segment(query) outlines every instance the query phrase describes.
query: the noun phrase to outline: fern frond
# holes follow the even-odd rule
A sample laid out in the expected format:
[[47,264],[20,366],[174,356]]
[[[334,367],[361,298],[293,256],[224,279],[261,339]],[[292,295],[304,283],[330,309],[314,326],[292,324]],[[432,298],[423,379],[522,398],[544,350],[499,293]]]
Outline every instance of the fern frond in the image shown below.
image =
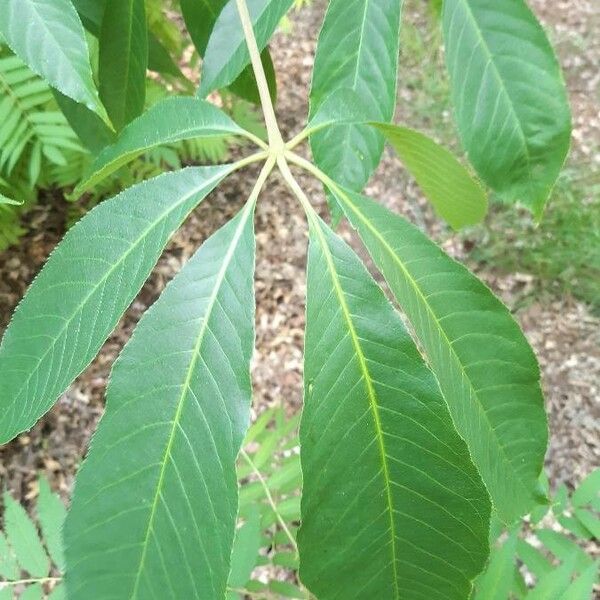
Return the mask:
[[0,170],[8,175],[24,152],[28,143],[35,136],[35,127],[31,120],[31,116],[35,111],[48,104],[51,99],[51,92],[47,85],[33,73],[16,56],[10,56],[0,59],[0,124]]
[[[49,484],[43,476],[39,478],[39,494],[36,505],[36,519],[32,518],[22,506],[6,491],[3,497],[3,527],[0,531],[0,590],[8,590],[25,587],[25,593],[35,587],[35,593],[30,596],[41,598],[42,591],[47,593],[52,589],[56,590],[61,584],[60,574],[64,563],[61,532],[66,513],[66,509],[59,497],[51,492]],[[12,597],[10,592],[2,597]]]
[[0,58],[0,175],[9,176],[20,161],[28,162],[28,178],[30,186],[34,187],[39,181],[43,168],[44,158],[51,164],[66,165],[65,150],[84,152],[75,134],[61,112],[57,110],[49,86],[29,69],[20,59],[13,55]]

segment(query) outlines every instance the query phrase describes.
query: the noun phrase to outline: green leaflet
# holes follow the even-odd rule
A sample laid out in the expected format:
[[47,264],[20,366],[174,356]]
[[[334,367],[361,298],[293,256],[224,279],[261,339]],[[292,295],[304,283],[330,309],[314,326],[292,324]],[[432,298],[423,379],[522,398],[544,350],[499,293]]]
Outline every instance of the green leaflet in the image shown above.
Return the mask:
[[66,508],[58,496],[52,493],[47,478],[39,477],[39,495],[37,505],[37,514],[44,540],[50,556],[59,569],[64,570],[64,559],[62,541],[62,529],[66,514]]
[[474,224],[482,220],[487,210],[487,197],[482,187],[450,152],[422,133],[406,127],[392,124],[371,121],[364,117],[368,112],[360,96],[353,90],[346,88],[340,88],[328,96],[316,111],[306,128],[293,142],[298,142],[305,137],[315,138],[322,129],[344,126],[368,125],[382,132],[395,149],[407,169],[416,179],[425,195],[432,203],[440,215],[455,229]]
[[217,107],[205,101],[190,97],[171,97],[160,101],[131,123],[123,130],[114,144],[104,149],[93,162],[87,174],[74,190],[73,195],[78,196],[145,151],[160,145],[201,137],[221,137],[225,135],[245,135],[245,131]]
[[9,546],[4,534],[0,530],[0,576],[5,580],[17,580],[20,576],[20,569],[13,551]]
[[[189,33],[200,56],[204,57],[209,39],[218,17],[227,0],[180,0],[181,8]],[[230,90],[239,97],[256,104],[260,103],[258,90],[251,65],[248,64],[235,80],[229,86]],[[276,82],[274,66],[268,48],[260,54],[272,97],[274,101],[276,97]],[[199,98],[205,96],[198,89]]]
[[99,68],[100,96],[117,131],[119,131],[128,123],[142,112],[144,107],[146,84],[146,72],[148,61],[148,35],[145,15],[144,0],[106,0],[106,4],[99,35],[100,48],[99,59]]
[[21,595],[19,600],[42,600],[43,596],[43,590],[40,584],[36,583],[26,588],[25,590]]
[[[167,75],[178,77],[184,77],[169,53],[152,31],[148,30],[148,69]],[[107,0],[72,0],[73,3],[79,14],[86,29],[95,37],[99,37],[102,20]]]
[[511,522],[529,511],[540,497],[538,481],[547,444],[547,427],[536,359],[523,334],[505,306],[467,269],[449,257],[414,226],[385,208],[356,193],[339,190],[338,198],[350,223],[357,229],[368,250],[412,324],[426,352],[458,431],[465,441],[502,520]]
[[3,496],[4,502],[4,526],[8,543],[11,547],[20,566],[32,577],[40,578],[48,575],[50,568],[50,563],[39,537],[35,525],[31,520],[22,506],[12,498],[12,496],[6,491]]
[[523,0],[504,0],[498,3],[487,0],[444,0],[442,21],[447,64],[452,86],[452,96],[460,137],[472,163],[483,180],[503,198],[510,202],[521,201],[539,218],[568,152],[571,126],[570,112],[564,84],[556,58],[541,26]]
[[[249,56],[235,0],[230,0],[219,15],[210,36],[204,57],[200,87],[198,92],[201,97],[205,97],[213,90],[230,86],[250,62]],[[264,49],[280,21],[287,12],[294,0],[247,0],[248,7],[252,21],[257,42],[260,50]]]
[[71,0],[72,3],[80,16],[85,27],[96,37],[98,37],[107,0]]
[[369,118],[365,116],[369,111],[367,106],[363,101],[361,97],[355,90],[348,88],[339,88],[332,92],[319,106],[313,113],[305,129],[300,135],[300,139],[314,135],[323,129],[337,125],[365,125],[369,123]]
[[228,577],[237,510],[237,486],[235,463],[248,423],[251,398],[250,363],[254,341],[254,241],[252,221],[254,203],[248,203],[241,213],[210,238],[167,287],[157,302],[146,312],[115,365],[107,393],[107,410],[92,441],[89,455],[78,475],[72,506],[65,527],[68,597],[72,599],[107,598],[130,600],[160,597],[201,600],[223,598]]
[[60,109],[71,127],[75,132],[83,144],[89,149],[92,154],[97,154],[102,148],[115,141],[115,132],[106,125],[97,115],[82,104],[77,103],[68,97],[53,89],[54,97]]
[[[250,579],[253,570],[256,565],[257,560],[261,546],[261,514],[256,504],[252,504],[248,511],[248,515],[243,525],[236,531],[231,558],[231,571],[229,575],[228,582],[229,587],[236,588],[243,588]],[[240,598],[236,594],[233,598]]]
[[376,124],[375,127],[382,132],[394,148],[407,169],[412,174],[426,196],[431,202],[439,215],[455,229],[479,223],[485,216],[487,209],[487,197],[481,186],[451,153],[427,136],[411,128],[385,124]]
[[190,168],[166,174],[135,186],[96,207],[68,232],[33,283],[15,313],[0,346],[0,443],[4,443],[31,426],[51,407],[55,400],[91,361],[153,268],[169,238],[177,230],[191,210],[234,168],[228,166]]
[[595,562],[580,573],[579,577],[569,584],[568,588],[564,592],[560,598],[560,600],[586,600],[594,597],[594,585],[598,583],[598,575],[600,566],[598,562]]
[[475,582],[476,591],[473,595],[472,600],[506,600],[511,597],[510,592],[516,569],[515,556],[516,558],[517,536],[513,531],[500,547],[494,548],[491,554],[489,563],[485,572],[480,575]]
[[171,56],[169,52],[157,37],[148,29],[148,69],[177,78],[185,79],[183,74]]
[[1,0],[0,5],[0,33],[14,52],[28,65],[31,70],[47,81],[50,85],[77,102],[83,103],[91,110],[98,114],[103,120],[108,121],[106,112],[100,101],[94,84],[83,27],[75,9],[69,0]]
[[573,494],[572,500],[574,507],[582,507],[591,502],[595,499],[600,498],[600,468],[591,472],[579,485]]
[[[240,75],[229,85],[229,90],[241,98],[249,102],[256,104],[260,104],[260,97],[253,70],[252,65],[247,65]],[[261,52],[261,60],[265,74],[272,102],[275,103],[277,96],[277,86],[275,68],[268,47]]]
[[[342,88],[348,88],[360,95],[365,120],[391,122],[396,101],[396,85],[401,5],[401,0],[331,0],[319,38],[315,58],[311,94],[311,115],[315,114],[321,105],[331,93]],[[346,124],[332,127],[311,137],[311,148],[316,164],[336,181],[357,191],[363,188],[379,162],[384,146],[383,136],[366,125]]]
[[181,11],[185,21],[186,26],[199,55],[204,57],[212,31],[220,13],[229,0],[180,0]]
[[483,568],[487,557],[490,505],[487,493],[469,457],[467,447],[458,436],[432,373],[427,368],[398,315],[353,251],[321,221],[314,218],[311,223],[308,269],[305,356],[305,400],[300,432],[303,480],[302,523],[298,538],[301,560],[301,579],[320,600],[335,598],[423,598],[444,600],[467,598],[473,577]]
[[51,594],[49,595],[47,600],[66,600],[66,596],[65,587],[64,583],[61,583],[55,586]]

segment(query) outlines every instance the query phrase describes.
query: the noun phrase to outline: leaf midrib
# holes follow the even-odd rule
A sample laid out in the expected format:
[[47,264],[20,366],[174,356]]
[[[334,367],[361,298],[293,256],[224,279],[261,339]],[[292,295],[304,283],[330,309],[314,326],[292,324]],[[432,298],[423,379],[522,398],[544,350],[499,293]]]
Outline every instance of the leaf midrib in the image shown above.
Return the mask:
[[191,192],[182,197],[178,202],[172,205],[157,218],[152,223],[138,238],[138,239],[106,273],[91,290],[73,312],[70,318],[66,320],[49,347],[40,357],[36,366],[29,374],[13,397],[12,402],[7,406],[0,424],[4,422],[9,410],[12,408],[33,375],[36,373],[39,366],[53,348],[59,338],[71,323],[75,317],[101,285],[117,270],[132,252],[143,242],[153,229],[155,229],[167,217],[195,194],[199,193],[204,188],[210,186],[212,182],[219,179],[227,173],[223,172],[205,181]]
[[[500,455],[509,468],[516,473],[517,471],[510,460],[493,427],[486,412],[481,405],[479,397],[471,380],[464,368],[461,361],[449,340],[437,317],[420,289],[400,259],[391,247],[379,232],[362,213],[352,201],[348,195],[344,193],[339,195],[345,200],[345,204],[350,207],[353,211],[369,229],[374,236],[378,239],[392,258],[393,261],[398,264],[404,276],[411,286],[435,324],[437,330],[449,349],[450,354],[453,358],[461,373],[462,378],[467,382],[471,397],[477,400],[476,404],[490,432],[490,437],[496,440],[496,444],[500,451]],[[531,497],[530,493],[519,475],[516,479],[523,491],[525,496]]]
[[142,543],[143,547],[142,554],[137,572],[131,599],[135,600],[138,596],[139,586],[144,567],[151,534],[166,471],[166,467],[169,459],[185,402],[191,390],[191,381],[199,359],[202,346],[212,312],[218,300],[218,296],[225,278],[228,269],[249,217],[252,212],[255,203],[251,202],[246,205],[243,215],[232,239],[216,279],[213,291],[210,297],[190,362],[178,401],[176,411],[163,457],[162,464],[158,480],[144,539]]
[[390,524],[390,532],[392,540],[391,548],[393,571],[393,582],[396,598],[400,598],[398,583],[398,578],[396,546],[396,532],[389,469],[377,399],[377,395],[374,389],[365,357],[360,344],[360,339],[356,331],[343,289],[341,285],[329,247],[321,229],[319,222],[311,215],[311,220],[324,254],[331,277],[335,292],[338,297],[343,315],[347,325],[354,349],[359,361],[359,366],[364,378],[370,407],[374,418],[375,432],[377,439],[381,458],[386,495],[386,501]]

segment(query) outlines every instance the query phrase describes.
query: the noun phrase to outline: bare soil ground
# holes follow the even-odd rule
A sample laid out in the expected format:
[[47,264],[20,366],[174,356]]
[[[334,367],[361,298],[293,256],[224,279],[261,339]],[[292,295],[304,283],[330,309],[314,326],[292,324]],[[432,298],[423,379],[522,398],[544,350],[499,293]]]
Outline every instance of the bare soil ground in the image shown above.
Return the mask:
[[[66,498],[70,492],[75,472],[103,409],[103,396],[111,364],[139,318],[198,245],[241,206],[257,174],[252,168],[226,183],[194,213],[169,246],[153,274],[97,358],[60,399],[56,406],[30,431],[0,450],[0,482],[18,498],[27,499],[36,494],[35,475],[43,470]],[[550,418],[551,443],[546,464],[553,484],[564,481],[572,486],[600,462],[600,321],[581,303],[567,297],[540,299],[515,312],[539,357]],[[257,348],[253,368],[256,411],[281,402],[293,412],[301,407],[306,243],[304,218],[298,205],[275,174],[259,205],[257,217],[258,253],[256,288],[257,296]],[[600,75],[600,17],[594,0],[534,0],[531,7],[542,17],[556,43],[571,92],[574,114],[573,161],[600,161],[595,153],[600,143],[599,87]],[[292,33],[277,36],[273,48],[280,88],[277,110],[286,136],[301,129],[307,110],[307,93],[316,38],[325,3],[320,0],[294,17]],[[14,306],[63,233],[65,204],[61,198],[50,198],[26,217],[33,229],[18,246],[0,254],[0,331],[6,326]],[[423,227],[458,259],[469,260],[464,245],[442,227],[389,151],[366,192]],[[521,274],[504,275],[469,264],[513,308],[532,281]],[[319,185],[300,173],[301,184],[324,212],[324,201]],[[402,105],[414,99],[414,92],[400,83],[399,118],[403,116]],[[413,0],[406,17],[416,23],[423,19],[422,8]]]

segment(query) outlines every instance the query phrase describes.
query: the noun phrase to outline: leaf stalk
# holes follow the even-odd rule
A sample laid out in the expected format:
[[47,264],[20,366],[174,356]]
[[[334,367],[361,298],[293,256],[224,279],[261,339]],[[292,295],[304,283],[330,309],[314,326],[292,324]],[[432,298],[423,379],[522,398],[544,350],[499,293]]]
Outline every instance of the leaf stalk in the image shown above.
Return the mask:
[[236,0],[238,10],[252,65],[256,80],[268,134],[269,146],[274,154],[282,153],[284,147],[284,143],[278,126],[273,106],[265,73],[260,56],[260,53],[254,33],[251,17],[245,0]]

